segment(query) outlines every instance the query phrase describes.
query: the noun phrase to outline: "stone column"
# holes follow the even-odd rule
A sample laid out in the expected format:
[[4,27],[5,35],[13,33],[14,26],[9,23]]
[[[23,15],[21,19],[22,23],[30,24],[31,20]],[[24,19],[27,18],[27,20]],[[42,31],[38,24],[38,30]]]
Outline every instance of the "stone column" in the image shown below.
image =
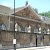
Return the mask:
[[9,21],[8,26],[8,30],[10,30],[10,16],[8,16],[8,23]]

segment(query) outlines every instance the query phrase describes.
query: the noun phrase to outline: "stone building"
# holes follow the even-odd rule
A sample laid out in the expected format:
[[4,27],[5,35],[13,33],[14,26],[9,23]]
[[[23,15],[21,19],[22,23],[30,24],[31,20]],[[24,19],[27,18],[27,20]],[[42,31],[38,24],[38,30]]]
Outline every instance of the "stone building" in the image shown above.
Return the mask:
[[[25,5],[25,6],[17,8],[15,8],[15,30],[17,43],[16,46],[19,47],[25,47],[36,46],[36,37],[37,39],[37,45],[40,46],[50,45],[50,19],[46,20],[48,21],[43,21],[40,19],[38,14],[34,11],[30,5]],[[2,47],[9,46],[7,47],[11,46],[12,48],[13,44],[14,32],[14,9],[12,9],[8,7],[1,5],[0,6],[0,44]]]

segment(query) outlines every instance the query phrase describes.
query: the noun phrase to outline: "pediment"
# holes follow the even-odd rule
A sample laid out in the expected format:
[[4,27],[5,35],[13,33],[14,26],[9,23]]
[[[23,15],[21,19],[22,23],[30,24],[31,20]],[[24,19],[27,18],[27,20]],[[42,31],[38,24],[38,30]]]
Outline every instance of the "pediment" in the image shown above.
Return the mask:
[[33,10],[31,6],[25,6],[27,7],[23,7],[21,10],[20,7],[18,11],[15,10],[15,15],[18,16],[30,19],[39,20],[40,20],[37,13]]

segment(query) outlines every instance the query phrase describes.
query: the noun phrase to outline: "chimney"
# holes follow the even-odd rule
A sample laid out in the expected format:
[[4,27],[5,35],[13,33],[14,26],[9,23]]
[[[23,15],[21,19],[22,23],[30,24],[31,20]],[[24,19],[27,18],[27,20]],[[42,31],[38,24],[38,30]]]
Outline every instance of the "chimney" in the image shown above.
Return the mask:
[[27,0],[25,5],[27,6],[28,5],[28,1]]

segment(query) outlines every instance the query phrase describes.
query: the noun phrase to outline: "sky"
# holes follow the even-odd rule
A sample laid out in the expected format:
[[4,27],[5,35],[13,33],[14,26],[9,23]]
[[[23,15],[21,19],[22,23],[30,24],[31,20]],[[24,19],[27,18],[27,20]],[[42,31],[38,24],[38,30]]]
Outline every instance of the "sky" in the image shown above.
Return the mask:
[[[49,7],[50,3],[50,0],[15,0],[15,6],[16,8],[20,7],[25,6],[26,1],[28,1],[28,4],[33,8],[37,8],[39,13],[46,12],[50,11],[50,5]],[[0,0],[0,5],[2,5],[13,8],[14,6],[14,0]]]

